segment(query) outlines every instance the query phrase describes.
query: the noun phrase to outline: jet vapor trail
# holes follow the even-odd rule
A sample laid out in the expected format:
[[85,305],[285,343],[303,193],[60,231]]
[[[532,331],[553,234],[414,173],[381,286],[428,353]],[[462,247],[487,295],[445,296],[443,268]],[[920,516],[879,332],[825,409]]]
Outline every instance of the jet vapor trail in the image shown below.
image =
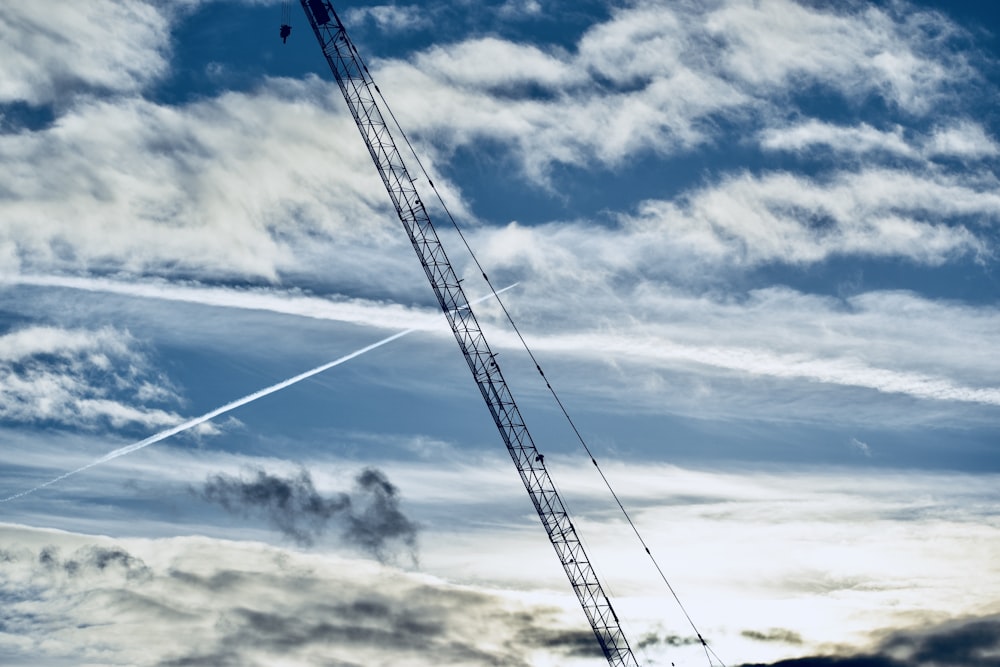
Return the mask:
[[[411,333],[418,329],[412,328],[397,333],[322,365],[233,401],[204,414],[162,431],[138,442],[117,449],[79,468],[72,470],[28,490],[0,499],[0,503],[6,503],[30,494],[61,481],[71,476],[112,460],[139,450],[179,433],[190,429],[223,414],[332,368]],[[470,302],[474,304],[489,299],[493,295],[489,295]],[[499,294],[515,287],[516,283],[495,292]]]
[[112,460],[139,450],[179,433],[190,429],[223,414],[311,377],[415,331],[415,329],[407,329],[343,356],[337,359],[226,404],[209,412],[162,431],[136,443],[115,450],[81,467],[63,474],[33,488],[0,500],[0,502],[8,502],[24,496],[61,481],[71,476]]

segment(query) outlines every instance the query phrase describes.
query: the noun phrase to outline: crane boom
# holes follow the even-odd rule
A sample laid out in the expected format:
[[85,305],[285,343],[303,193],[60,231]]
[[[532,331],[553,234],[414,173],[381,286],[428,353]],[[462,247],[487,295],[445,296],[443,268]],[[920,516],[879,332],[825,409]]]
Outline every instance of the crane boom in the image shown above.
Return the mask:
[[618,618],[593,569],[573,524],[527,429],[494,355],[489,346],[414,184],[375,97],[379,92],[333,7],[327,0],[300,0],[304,10],[395,208],[495,423],[550,540],[607,659],[613,667],[639,667],[620,626]]

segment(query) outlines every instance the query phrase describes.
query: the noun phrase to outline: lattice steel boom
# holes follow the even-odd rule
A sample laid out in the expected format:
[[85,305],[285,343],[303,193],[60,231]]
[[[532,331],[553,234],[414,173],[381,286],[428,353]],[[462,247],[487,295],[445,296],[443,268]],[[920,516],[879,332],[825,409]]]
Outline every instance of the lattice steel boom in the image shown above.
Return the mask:
[[618,618],[591,565],[569,516],[526,427],[496,360],[486,340],[405,165],[375,96],[379,92],[331,4],[326,0],[300,0],[329,65],[436,296],[552,544],[610,665],[632,667],[638,664],[620,626]]

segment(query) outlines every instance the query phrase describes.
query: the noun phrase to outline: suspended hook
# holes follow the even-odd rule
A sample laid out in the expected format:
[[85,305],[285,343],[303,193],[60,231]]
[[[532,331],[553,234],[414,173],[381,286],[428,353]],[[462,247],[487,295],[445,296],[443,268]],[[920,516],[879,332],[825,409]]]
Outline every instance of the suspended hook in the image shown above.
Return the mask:
[[289,0],[285,0],[282,4],[282,21],[279,32],[279,36],[281,37],[283,43],[287,43],[287,39],[291,32],[290,18],[291,12],[290,4]]

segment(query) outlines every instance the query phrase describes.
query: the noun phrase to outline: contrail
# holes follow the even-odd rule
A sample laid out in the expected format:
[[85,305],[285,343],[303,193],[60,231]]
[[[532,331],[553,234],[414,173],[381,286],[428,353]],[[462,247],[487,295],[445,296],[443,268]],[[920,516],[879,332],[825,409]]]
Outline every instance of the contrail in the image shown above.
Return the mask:
[[[323,372],[411,333],[418,329],[412,328],[397,333],[322,365],[233,401],[204,414],[162,431],[138,442],[117,449],[81,467],[67,472],[28,490],[0,499],[0,503],[5,503],[30,494],[59,482],[71,476],[112,460],[139,450],[179,433],[190,429],[223,414]],[[474,304],[490,298],[494,295],[488,295],[469,303]],[[499,294],[515,287],[516,283],[495,292]]]
[[61,481],[71,476],[112,460],[139,450],[208,421],[216,417],[334,367],[415,331],[415,329],[407,329],[343,356],[337,359],[226,404],[209,412],[162,431],[136,443],[115,450],[81,467],[66,473],[26,491],[1,499],[0,502],[7,502],[24,496]]

